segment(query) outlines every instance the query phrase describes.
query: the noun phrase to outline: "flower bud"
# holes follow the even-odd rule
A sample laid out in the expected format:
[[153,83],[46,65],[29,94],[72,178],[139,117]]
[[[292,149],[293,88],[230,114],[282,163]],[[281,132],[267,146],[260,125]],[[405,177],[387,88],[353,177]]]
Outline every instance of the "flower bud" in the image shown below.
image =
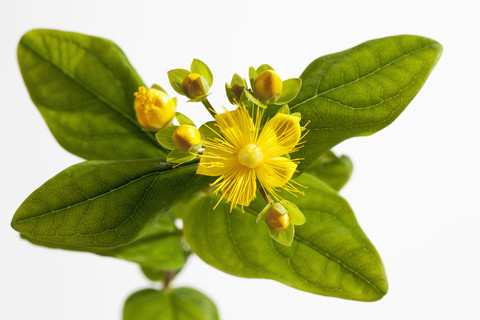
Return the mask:
[[209,90],[209,86],[207,81],[204,76],[197,73],[190,73],[183,79],[182,84],[183,90],[186,96],[191,99],[194,99],[198,97],[203,96],[207,94]]
[[239,102],[243,91],[245,88],[246,87],[240,84],[234,84],[231,90],[232,91],[236,98],[237,102]]
[[283,86],[282,82],[279,76],[273,71],[269,70],[265,70],[258,75],[255,79],[254,84],[254,92],[257,98],[262,102],[272,103],[276,101],[281,95],[282,90]]
[[273,203],[268,210],[265,216],[265,220],[269,228],[278,231],[286,230],[290,223],[290,217],[287,210],[279,203]]
[[134,107],[137,119],[142,126],[147,129],[153,129],[158,130],[167,126],[174,118],[176,109],[176,99],[170,99],[168,95],[164,92],[156,89],[147,89],[142,86],[138,90],[134,95],[135,95]]
[[175,144],[178,149],[184,152],[188,152],[191,147],[197,145],[201,143],[201,135],[198,129],[191,125],[183,124],[176,128],[173,134],[172,138]]

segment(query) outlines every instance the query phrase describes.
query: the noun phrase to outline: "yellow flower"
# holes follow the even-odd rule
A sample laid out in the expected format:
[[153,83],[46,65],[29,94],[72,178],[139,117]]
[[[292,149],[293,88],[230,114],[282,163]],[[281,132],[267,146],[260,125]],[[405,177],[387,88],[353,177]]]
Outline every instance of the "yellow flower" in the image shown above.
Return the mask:
[[135,94],[134,108],[136,113],[137,119],[142,126],[147,129],[153,129],[158,130],[167,126],[174,118],[176,109],[176,99],[170,99],[168,95],[164,92],[156,89],[146,89],[142,85]]
[[224,198],[231,202],[231,210],[238,204],[242,206],[248,206],[255,197],[257,186],[257,179],[265,190],[278,200],[278,187],[292,193],[300,191],[289,182],[299,163],[284,156],[290,153],[296,151],[296,147],[301,137],[300,118],[285,114],[277,114],[267,122],[260,134],[260,116],[257,108],[255,124],[244,106],[240,106],[237,110],[216,115],[217,126],[223,134],[204,142],[205,150],[201,156],[197,174],[220,177],[211,185],[216,187],[215,194],[221,191]]

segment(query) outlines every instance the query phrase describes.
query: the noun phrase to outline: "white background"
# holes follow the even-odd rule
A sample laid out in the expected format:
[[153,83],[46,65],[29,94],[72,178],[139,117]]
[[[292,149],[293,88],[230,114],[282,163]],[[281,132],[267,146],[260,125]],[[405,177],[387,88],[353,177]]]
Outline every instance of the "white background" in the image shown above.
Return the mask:
[[[223,85],[236,72],[246,77],[249,65],[272,64],[283,79],[299,76],[308,63],[319,56],[343,50],[370,39],[397,34],[417,34],[432,38],[443,44],[445,52],[424,87],[410,105],[391,126],[370,137],[351,139],[336,147],[335,151],[350,155],[356,167],[351,180],[342,192],[352,206],[362,227],[378,250],[384,262],[389,280],[389,293],[380,301],[371,303],[355,302],[305,293],[269,280],[243,279],[227,275],[210,267],[197,258],[192,258],[174,283],[178,286],[188,285],[205,292],[217,303],[222,319],[479,319],[480,260],[479,255],[479,137],[480,45],[477,1],[264,1],[87,1],[40,1],[0,0],[0,91],[1,97],[0,178],[0,319],[120,319],[123,301],[133,291],[150,286],[134,264],[84,253],[73,253],[36,247],[22,240],[10,227],[10,220],[16,209],[30,193],[55,174],[82,160],[65,151],[57,144],[29,97],[22,80],[16,60],[16,44],[23,33],[34,28],[51,28],[86,33],[111,39],[121,46],[147,85],[157,82],[168,89],[167,70],[178,67],[187,68],[194,57],[205,61],[212,69],[215,79],[211,101],[217,107],[227,103]],[[199,104],[186,104],[184,97],[179,97],[179,110],[199,120],[208,120],[208,115]]]

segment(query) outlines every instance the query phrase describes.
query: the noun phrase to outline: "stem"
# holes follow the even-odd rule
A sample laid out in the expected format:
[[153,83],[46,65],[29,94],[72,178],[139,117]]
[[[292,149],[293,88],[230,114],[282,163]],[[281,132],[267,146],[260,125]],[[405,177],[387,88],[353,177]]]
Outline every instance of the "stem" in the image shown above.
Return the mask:
[[211,114],[214,119],[215,119],[216,112],[215,112],[213,107],[208,100],[209,99],[206,99],[202,101],[202,103],[210,114]]
[[260,192],[262,196],[267,204],[272,203],[273,201],[267,193],[263,187],[264,186],[260,186],[259,189]]
[[165,273],[164,282],[163,280],[163,285],[165,289],[168,289],[170,286],[171,281],[172,281],[176,274],[176,271],[166,271]]

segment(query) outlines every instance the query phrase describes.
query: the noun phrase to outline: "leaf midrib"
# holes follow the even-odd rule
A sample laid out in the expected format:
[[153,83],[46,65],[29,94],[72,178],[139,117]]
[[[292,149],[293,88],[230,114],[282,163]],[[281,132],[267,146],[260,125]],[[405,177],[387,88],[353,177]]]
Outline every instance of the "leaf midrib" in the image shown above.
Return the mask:
[[[170,168],[170,169],[162,171],[156,172],[152,172],[141,176],[135,179],[131,180],[127,183],[120,186],[99,194],[94,197],[90,198],[66,207],[49,211],[36,216],[18,220],[13,223],[12,222],[12,226],[32,220],[39,219],[43,217],[51,214],[55,214],[59,212],[73,208],[97,199],[119,190],[129,185],[139,181],[149,176],[165,174],[177,169]],[[29,201],[39,201],[43,203],[43,201],[36,199],[29,199]],[[184,165],[183,168],[195,165],[197,164]]]
[[[435,43],[430,43],[430,44],[404,54],[393,60],[360,77],[356,79],[342,84],[322,92],[318,94],[318,87],[317,87],[315,95],[311,97],[292,106],[289,110],[293,110],[299,106],[319,97],[335,90],[340,89],[347,86],[362,80],[367,77],[384,69],[388,67],[392,64],[398,61],[414,54],[420,51],[425,50],[435,45]],[[354,108],[357,109],[363,109],[361,108]]]
[[[333,261],[339,265],[344,269],[348,271],[356,276],[382,295],[386,293],[382,290],[365,276],[351,267],[346,264],[341,260],[337,258],[320,248],[312,244],[299,236],[296,232],[293,239],[296,240],[300,243],[306,246],[312,250],[321,254],[328,259]],[[255,217],[259,214],[252,209],[247,207],[242,208],[247,212]],[[343,225],[345,223],[342,221]]]
[[[33,47],[22,41],[20,44],[28,50],[42,59],[69,77],[75,83],[80,87],[94,96],[103,103],[118,113],[129,121],[135,126],[152,141],[156,142],[156,140],[153,136],[142,130],[142,128],[137,121],[128,115],[112,102],[105,98],[100,93],[93,89],[69,72],[56,63],[49,59],[43,55]],[[85,47],[81,46],[77,42],[68,41],[78,46],[87,51],[88,51]]]

